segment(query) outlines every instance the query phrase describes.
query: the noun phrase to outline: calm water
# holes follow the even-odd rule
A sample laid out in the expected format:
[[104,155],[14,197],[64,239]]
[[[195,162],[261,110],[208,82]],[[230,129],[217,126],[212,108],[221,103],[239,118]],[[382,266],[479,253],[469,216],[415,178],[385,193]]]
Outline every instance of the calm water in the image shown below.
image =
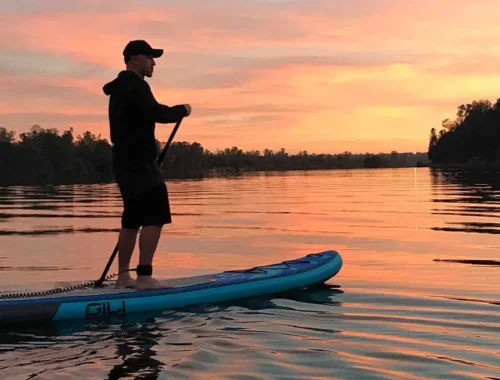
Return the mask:
[[[50,330],[0,331],[0,373],[2,379],[115,379],[119,378],[170,379],[500,379],[500,265],[478,265],[478,260],[500,261],[500,186],[487,180],[414,168],[404,169],[301,172],[254,174],[236,178],[217,178],[198,181],[172,181],[168,183],[174,222],[162,234],[155,263],[155,273],[162,277],[181,277],[272,263],[327,249],[339,250],[345,262],[341,272],[322,288],[278,297],[261,298],[215,306],[169,311],[120,322],[97,325],[61,324]],[[115,185],[51,187],[12,187],[0,189],[0,291],[49,289],[62,282],[98,279],[116,243],[121,205]],[[435,260],[470,260],[466,263]]]

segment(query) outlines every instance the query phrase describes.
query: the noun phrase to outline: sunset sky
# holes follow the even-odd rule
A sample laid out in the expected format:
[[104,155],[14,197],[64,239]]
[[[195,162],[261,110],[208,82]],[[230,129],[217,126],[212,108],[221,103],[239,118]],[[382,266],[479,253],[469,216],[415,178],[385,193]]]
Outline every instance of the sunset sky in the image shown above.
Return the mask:
[[[168,105],[191,103],[193,114],[183,122],[174,141],[198,142],[211,151],[236,146],[244,150],[285,149],[292,154],[304,149],[311,153],[426,151],[430,127],[440,127],[442,119],[455,118],[458,105],[482,99],[494,102],[500,97],[500,2],[483,2],[456,0],[415,1],[401,0],[155,0],[18,0],[0,2],[1,45],[0,66],[0,125],[21,134],[35,124],[63,131],[73,127],[77,136],[87,129],[108,139],[107,99],[101,88],[124,68],[122,50],[130,39],[145,39],[155,47],[166,49],[164,56],[157,60],[154,76],[148,80],[158,101]],[[174,125],[157,124],[157,139],[166,141]]]

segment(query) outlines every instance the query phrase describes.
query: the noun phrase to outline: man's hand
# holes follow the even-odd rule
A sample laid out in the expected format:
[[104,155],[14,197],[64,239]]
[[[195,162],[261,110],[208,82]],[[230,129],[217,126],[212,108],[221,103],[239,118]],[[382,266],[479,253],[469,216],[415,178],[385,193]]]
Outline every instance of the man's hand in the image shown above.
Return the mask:
[[189,116],[191,113],[191,106],[188,104],[184,104],[184,106],[186,109],[186,116]]

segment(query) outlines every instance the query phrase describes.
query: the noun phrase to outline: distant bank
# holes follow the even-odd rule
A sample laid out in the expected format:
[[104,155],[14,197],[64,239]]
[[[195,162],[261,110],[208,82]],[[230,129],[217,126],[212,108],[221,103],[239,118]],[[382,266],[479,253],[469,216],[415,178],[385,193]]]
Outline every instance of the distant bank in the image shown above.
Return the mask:
[[[94,183],[113,182],[111,166],[111,146],[108,141],[87,131],[82,135],[75,138],[72,129],[64,131],[61,135],[56,129],[45,129],[35,124],[28,133],[21,133],[17,141],[13,132],[0,127],[0,155],[2,162],[0,166],[0,186],[19,185]],[[260,171],[316,170],[344,169],[389,168],[427,166],[430,164],[427,153],[399,153],[395,151],[388,153],[378,153],[354,154],[348,151],[338,154],[310,154],[305,150],[295,154],[290,154],[283,148],[277,151],[268,149],[242,152],[237,146],[214,152],[205,149],[198,143],[174,142],[169,149],[163,165],[164,174],[166,179],[204,178],[216,174],[229,174]],[[165,143],[158,143],[158,149],[162,148]]]

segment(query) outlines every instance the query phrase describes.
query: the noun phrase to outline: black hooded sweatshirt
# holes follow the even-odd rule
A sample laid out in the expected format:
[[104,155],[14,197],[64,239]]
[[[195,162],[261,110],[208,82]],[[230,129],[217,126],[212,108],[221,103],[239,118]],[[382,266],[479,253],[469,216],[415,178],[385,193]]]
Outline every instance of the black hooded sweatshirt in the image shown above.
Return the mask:
[[114,80],[104,85],[103,90],[105,94],[109,96],[109,111],[110,134],[114,158],[118,163],[154,161],[158,153],[155,136],[155,123],[175,123],[186,115],[186,109],[182,104],[170,107],[157,102],[153,95],[149,84],[137,74],[131,71],[124,70],[120,72]]

